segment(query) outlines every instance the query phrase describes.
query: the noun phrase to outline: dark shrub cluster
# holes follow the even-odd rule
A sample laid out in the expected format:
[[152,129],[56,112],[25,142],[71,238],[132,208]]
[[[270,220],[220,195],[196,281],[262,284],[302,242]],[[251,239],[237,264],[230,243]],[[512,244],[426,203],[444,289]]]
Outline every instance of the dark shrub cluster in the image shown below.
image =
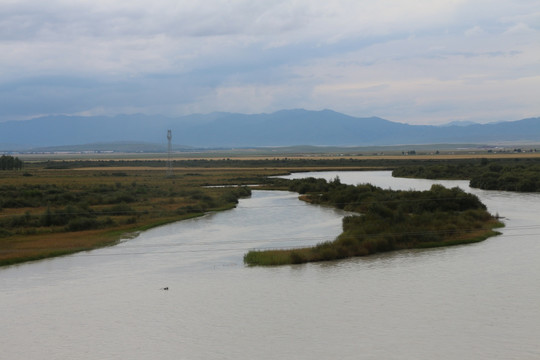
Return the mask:
[[1,156],[0,157],[0,170],[18,170],[22,169],[23,165],[23,163],[19,158],[8,155],[3,155]]
[[518,192],[540,192],[540,161],[537,159],[522,159],[494,160],[482,159],[480,162],[471,160],[467,161],[445,163],[401,166],[395,169],[392,174],[397,177],[408,177],[434,179],[469,179],[471,187],[489,190],[515,191]]

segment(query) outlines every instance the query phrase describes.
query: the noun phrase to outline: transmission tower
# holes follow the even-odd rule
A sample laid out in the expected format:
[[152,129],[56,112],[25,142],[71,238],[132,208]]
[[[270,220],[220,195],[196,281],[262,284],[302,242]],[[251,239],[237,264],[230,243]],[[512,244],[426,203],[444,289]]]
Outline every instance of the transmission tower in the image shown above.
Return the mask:
[[166,174],[167,177],[172,177],[173,175],[172,162],[171,158],[172,152],[172,131],[170,130],[167,131],[168,147],[167,167]]

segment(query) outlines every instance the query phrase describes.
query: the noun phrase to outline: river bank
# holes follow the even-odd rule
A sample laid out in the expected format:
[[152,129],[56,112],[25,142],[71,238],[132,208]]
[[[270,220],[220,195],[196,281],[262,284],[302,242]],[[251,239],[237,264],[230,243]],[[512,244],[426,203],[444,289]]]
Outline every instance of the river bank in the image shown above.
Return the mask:
[[[206,187],[202,185],[241,183],[238,171],[214,170],[197,173],[193,170],[176,172],[174,177],[168,179],[162,171],[103,169],[83,172],[71,169],[46,169],[42,167],[24,171],[0,171],[0,266],[53,257],[114,245],[128,234],[173,222],[200,216],[209,212],[232,209],[241,197],[249,196],[250,191],[247,187],[223,188]],[[247,183],[274,172],[257,169],[240,173]]]

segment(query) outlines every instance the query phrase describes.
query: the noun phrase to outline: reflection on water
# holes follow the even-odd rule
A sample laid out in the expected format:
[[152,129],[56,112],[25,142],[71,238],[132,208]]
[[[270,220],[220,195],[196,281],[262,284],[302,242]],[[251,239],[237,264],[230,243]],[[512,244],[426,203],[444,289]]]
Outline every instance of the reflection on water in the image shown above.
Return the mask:
[[[236,209],[153,229],[117,246],[54,259],[0,269],[0,307],[4,331],[0,332],[3,358],[12,359],[126,359],[254,359],[294,358],[299,359],[540,359],[540,262],[539,221],[540,199],[539,194],[517,194],[469,189],[465,181],[444,181],[445,186],[459,186],[478,195],[491,211],[505,217],[506,226],[502,235],[477,244],[424,250],[410,250],[327,263],[267,268],[243,267],[242,258],[247,249],[306,245],[333,238],[339,233],[342,213],[332,209],[305,204],[288,192],[254,191],[252,198],[242,200]],[[392,178],[388,172],[344,172],[338,174],[343,183],[370,182],[383,187],[397,189],[428,189],[434,181]],[[333,179],[338,173],[315,174]],[[169,291],[159,290],[168,285]]]

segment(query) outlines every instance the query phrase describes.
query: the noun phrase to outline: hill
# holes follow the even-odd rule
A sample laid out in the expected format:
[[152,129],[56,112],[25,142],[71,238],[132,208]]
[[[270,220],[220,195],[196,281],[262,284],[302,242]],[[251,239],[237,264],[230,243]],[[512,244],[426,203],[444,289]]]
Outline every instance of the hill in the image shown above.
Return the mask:
[[255,114],[213,113],[204,115],[198,114],[174,118],[139,114],[131,115],[81,117],[77,116],[51,116],[23,121],[12,121],[0,123],[0,151],[71,145],[115,143],[165,144],[167,130],[171,129],[173,133],[173,142],[176,146],[205,148],[226,147],[255,147],[305,145],[326,146],[373,146],[407,144],[467,143],[540,142],[540,117],[492,124],[478,124],[450,126],[411,125],[389,121],[378,117],[359,118],[329,110],[313,111],[299,109],[280,111],[268,114]]

